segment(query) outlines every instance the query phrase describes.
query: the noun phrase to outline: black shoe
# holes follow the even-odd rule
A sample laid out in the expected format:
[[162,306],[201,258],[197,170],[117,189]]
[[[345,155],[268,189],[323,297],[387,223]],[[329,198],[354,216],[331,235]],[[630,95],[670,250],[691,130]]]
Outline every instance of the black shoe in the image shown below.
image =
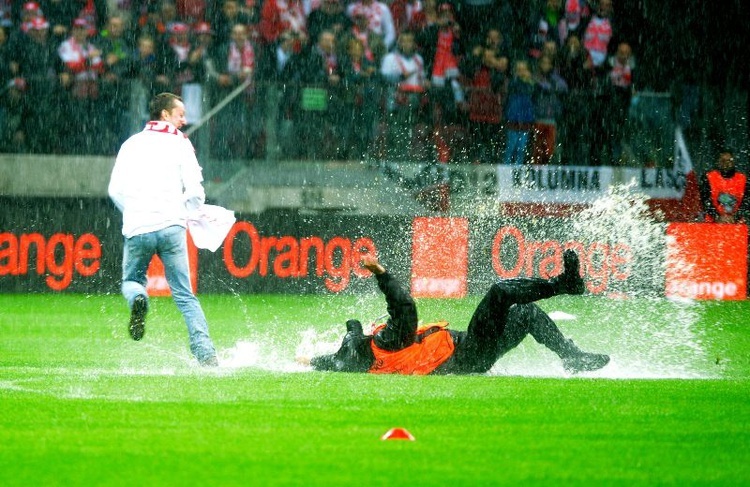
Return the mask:
[[582,352],[581,353],[563,359],[563,366],[568,373],[576,373],[588,371],[594,371],[602,368],[608,364],[610,360],[610,356],[603,354],[588,353]]
[[585,290],[585,285],[584,281],[580,275],[580,264],[578,256],[573,250],[567,249],[563,255],[563,264],[564,268],[563,272],[559,277],[558,283],[559,281],[562,293],[578,295],[583,294]]
[[218,360],[216,356],[213,356],[201,361],[200,360],[200,365],[204,367],[218,367],[219,365]]
[[139,295],[135,297],[132,305],[129,326],[129,331],[132,339],[136,341],[141,340],[145,332],[145,319],[148,308],[148,302],[144,295]]

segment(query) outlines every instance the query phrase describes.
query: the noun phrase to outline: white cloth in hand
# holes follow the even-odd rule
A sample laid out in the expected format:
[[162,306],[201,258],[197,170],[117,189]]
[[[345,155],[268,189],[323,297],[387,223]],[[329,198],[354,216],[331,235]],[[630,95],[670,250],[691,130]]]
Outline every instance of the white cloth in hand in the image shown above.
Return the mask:
[[187,223],[189,231],[194,243],[198,248],[207,249],[213,252],[220,247],[236,220],[234,212],[219,206],[203,204],[196,210],[190,213]]

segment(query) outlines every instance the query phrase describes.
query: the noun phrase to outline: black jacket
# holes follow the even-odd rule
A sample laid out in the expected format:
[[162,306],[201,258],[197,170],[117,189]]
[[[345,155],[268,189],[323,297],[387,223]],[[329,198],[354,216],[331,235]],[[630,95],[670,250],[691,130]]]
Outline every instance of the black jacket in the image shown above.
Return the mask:
[[384,328],[378,331],[377,335],[364,335],[361,322],[354,319],[348,320],[346,324],[347,332],[338,351],[333,354],[314,357],[311,361],[312,367],[316,370],[347,372],[368,372],[374,360],[371,343],[374,339],[376,347],[386,350],[399,350],[413,344],[416,338],[418,319],[416,306],[412,297],[389,272],[375,275],[380,290],[384,293],[389,317]]

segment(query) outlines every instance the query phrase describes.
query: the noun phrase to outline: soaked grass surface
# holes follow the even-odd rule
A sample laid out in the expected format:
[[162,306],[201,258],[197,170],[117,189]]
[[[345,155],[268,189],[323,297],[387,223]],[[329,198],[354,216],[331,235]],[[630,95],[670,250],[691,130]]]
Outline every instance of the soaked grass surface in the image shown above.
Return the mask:
[[[540,304],[549,312],[565,312],[559,326],[582,347],[612,354],[612,363],[602,371],[570,378],[563,372],[558,359],[529,339],[504,358],[488,376],[410,377],[314,373],[294,364],[297,351],[320,351],[336,342],[347,318],[374,319],[384,311],[380,297],[201,296],[222,363],[218,370],[201,370],[190,360],[182,319],[170,299],[153,299],[143,342],[132,342],[126,333],[127,312],[120,296],[36,295],[1,295],[0,300],[0,485],[482,485],[523,484],[652,485],[738,485],[750,483],[750,328],[750,303],[673,303],[661,300],[612,301],[599,298],[555,298]],[[457,329],[465,326],[478,298],[459,300],[422,300],[418,303],[424,320],[449,319]],[[382,441],[380,437],[391,427],[406,427],[417,439]]]

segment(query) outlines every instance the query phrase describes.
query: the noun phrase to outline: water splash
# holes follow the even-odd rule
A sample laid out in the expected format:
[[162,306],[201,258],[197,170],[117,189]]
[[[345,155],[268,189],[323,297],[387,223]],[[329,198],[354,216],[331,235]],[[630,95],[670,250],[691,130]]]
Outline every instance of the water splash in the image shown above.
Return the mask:
[[[651,211],[647,203],[649,196],[635,191],[636,183],[634,181],[625,185],[613,185],[608,188],[607,194],[596,200],[574,218],[573,225],[575,236],[583,241],[605,243],[611,248],[618,248],[625,254],[624,258],[631,257],[631,263],[628,267],[628,278],[610,281],[610,292],[614,294],[624,294],[630,296],[658,296],[664,288],[664,278],[666,267],[665,251],[667,242],[666,237],[666,227],[661,213]],[[594,253],[593,258],[601,260],[613,258],[603,253]],[[598,267],[608,264],[605,262],[592,262],[588,264]]]

